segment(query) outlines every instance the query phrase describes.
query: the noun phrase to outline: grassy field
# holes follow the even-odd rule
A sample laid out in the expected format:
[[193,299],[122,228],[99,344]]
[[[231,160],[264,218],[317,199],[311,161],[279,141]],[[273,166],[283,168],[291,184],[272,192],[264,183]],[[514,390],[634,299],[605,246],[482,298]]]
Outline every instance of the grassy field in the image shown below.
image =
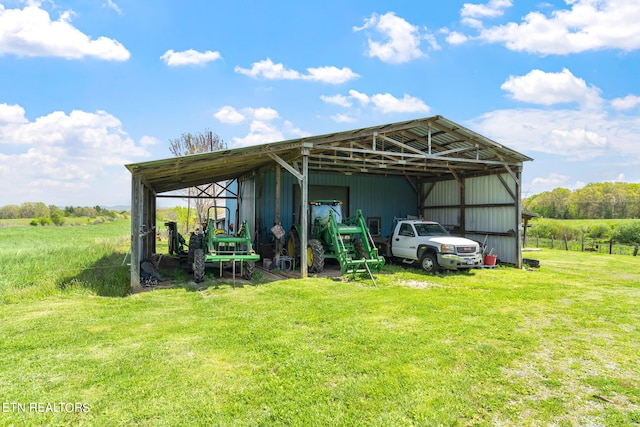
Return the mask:
[[233,287],[220,281],[207,281],[199,291],[186,282],[174,288],[124,296],[128,284],[126,267],[119,266],[128,248],[128,223],[117,223],[73,228],[71,237],[61,227],[0,229],[0,345],[3,350],[0,360],[1,425],[206,426],[623,426],[640,425],[640,264],[640,257],[544,250],[526,255],[541,261],[540,269],[520,270],[508,267],[434,276],[392,265],[377,277],[377,288],[369,280],[341,281],[316,278],[263,283],[255,286]]

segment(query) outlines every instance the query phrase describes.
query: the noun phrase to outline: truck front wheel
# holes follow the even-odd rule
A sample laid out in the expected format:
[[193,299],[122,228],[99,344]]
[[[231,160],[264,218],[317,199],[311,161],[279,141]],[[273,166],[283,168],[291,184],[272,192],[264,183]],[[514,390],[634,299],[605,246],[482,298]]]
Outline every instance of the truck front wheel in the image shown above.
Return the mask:
[[420,265],[423,270],[427,272],[434,273],[438,271],[439,267],[437,261],[437,259],[435,255],[431,253],[425,253],[420,260]]

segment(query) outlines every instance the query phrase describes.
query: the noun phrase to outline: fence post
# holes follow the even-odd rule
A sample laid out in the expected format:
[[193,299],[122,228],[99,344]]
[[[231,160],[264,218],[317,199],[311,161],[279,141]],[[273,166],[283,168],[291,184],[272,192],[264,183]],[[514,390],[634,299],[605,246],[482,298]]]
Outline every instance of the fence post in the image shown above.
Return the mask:
[[551,235],[551,249],[554,249],[554,235]]
[[582,252],[584,252],[585,248],[585,236],[583,231],[582,236]]
[[633,256],[637,256],[639,248],[639,245],[635,245],[634,247]]
[[611,240],[610,239],[609,246],[609,254],[612,254],[613,241]]
[[568,251],[568,241],[566,233],[565,235],[563,235],[565,247],[565,250]]

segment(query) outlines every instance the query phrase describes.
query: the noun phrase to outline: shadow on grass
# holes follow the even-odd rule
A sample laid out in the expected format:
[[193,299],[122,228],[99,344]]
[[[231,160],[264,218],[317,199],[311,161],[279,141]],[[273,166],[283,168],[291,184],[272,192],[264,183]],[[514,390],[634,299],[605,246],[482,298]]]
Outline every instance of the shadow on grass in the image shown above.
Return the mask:
[[115,252],[104,256],[97,260],[94,264],[79,271],[74,275],[66,275],[60,278],[55,282],[58,288],[63,290],[77,287],[89,290],[100,296],[111,297],[123,297],[129,294],[130,288],[130,267],[126,264],[122,265],[125,254],[123,253]]

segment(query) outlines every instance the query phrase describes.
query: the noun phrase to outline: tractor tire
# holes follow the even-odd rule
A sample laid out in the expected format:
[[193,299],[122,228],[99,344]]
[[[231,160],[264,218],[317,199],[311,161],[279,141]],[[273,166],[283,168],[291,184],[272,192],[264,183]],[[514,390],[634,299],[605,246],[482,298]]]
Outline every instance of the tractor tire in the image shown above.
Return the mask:
[[315,239],[311,239],[308,243],[307,252],[307,263],[308,271],[312,273],[319,273],[323,271],[325,262],[324,255],[324,249],[321,242]]
[[437,262],[437,256],[431,253],[425,253],[420,260],[420,265],[423,270],[430,273],[435,273],[439,270],[439,266]]
[[353,244],[355,253],[359,260],[360,259],[368,259],[369,257],[365,249],[364,242],[360,239],[354,239]]
[[251,261],[247,262],[243,262],[243,267],[241,275],[242,278],[249,281],[251,280],[255,269],[255,262]]
[[205,257],[203,249],[196,249],[192,252],[194,252],[194,258],[193,267],[194,281],[197,283],[203,282],[205,275]]
[[187,271],[189,274],[193,273],[194,255],[196,249],[202,249],[202,236],[194,233],[191,233],[189,241],[189,246],[187,266]]
[[287,256],[294,258],[300,258],[300,237],[294,227],[288,233],[286,241]]

